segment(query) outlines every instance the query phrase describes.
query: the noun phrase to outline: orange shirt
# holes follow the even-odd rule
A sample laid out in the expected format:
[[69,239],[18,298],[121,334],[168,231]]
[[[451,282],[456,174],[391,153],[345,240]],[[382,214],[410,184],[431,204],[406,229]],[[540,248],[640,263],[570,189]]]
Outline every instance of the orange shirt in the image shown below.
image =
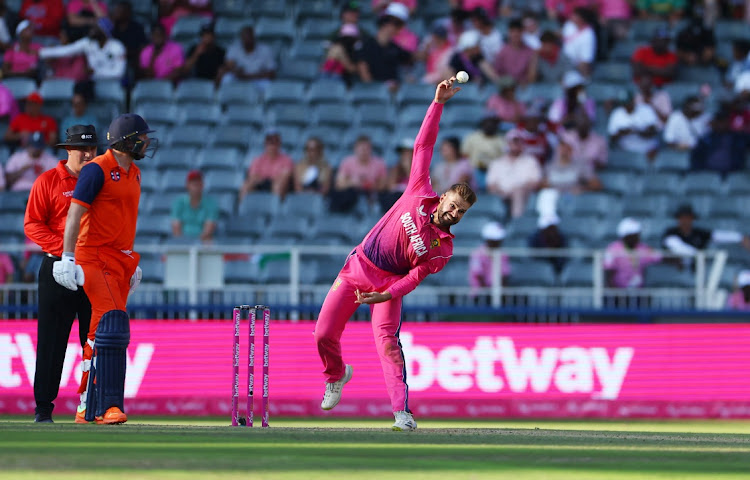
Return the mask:
[[77,247],[92,247],[105,246],[124,251],[132,250],[134,243],[139,203],[141,174],[139,168],[133,162],[127,172],[119,166],[110,149],[104,154],[97,157],[83,167],[71,201],[89,209],[81,219],[80,232],[78,238]]
[[61,160],[56,167],[41,174],[35,181],[31,188],[24,219],[24,231],[27,237],[42,248],[42,250],[53,255],[61,256],[63,248],[63,237],[67,213],[76,184],[77,178],[70,173],[65,166],[68,160]]

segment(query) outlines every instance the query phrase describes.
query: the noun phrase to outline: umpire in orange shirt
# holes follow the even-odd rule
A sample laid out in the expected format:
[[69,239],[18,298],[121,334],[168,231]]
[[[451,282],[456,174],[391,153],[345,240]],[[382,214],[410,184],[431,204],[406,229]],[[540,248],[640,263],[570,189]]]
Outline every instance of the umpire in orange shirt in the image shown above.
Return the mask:
[[140,283],[139,255],[133,251],[140,194],[141,171],[134,162],[145,157],[151,143],[158,143],[147,135],[153,132],[141,116],[128,113],[115,118],[107,131],[108,150],[83,168],[75,189],[66,221],[62,259],[53,264],[53,274],[56,282],[72,291],[83,285],[92,304],[92,315],[87,344],[84,348],[84,372],[79,390],[81,401],[75,419],[76,423],[118,424],[128,421],[124,409],[124,390],[127,346],[130,340],[129,318],[126,309],[128,296]]
[[38,279],[38,317],[36,367],[34,380],[35,422],[52,423],[53,402],[58,394],[67,344],[74,319],[78,317],[80,343],[82,347],[86,343],[91,317],[91,305],[83,290],[71,291],[55,283],[52,272],[53,263],[60,259],[63,249],[63,236],[67,214],[79,174],[84,165],[96,156],[98,142],[95,127],[91,125],[75,125],[66,130],[67,140],[57,146],[66,148],[69,159],[60,161],[56,167],[41,174],[36,180],[31,189],[24,220],[24,229],[26,236],[40,246],[45,254],[40,269]]

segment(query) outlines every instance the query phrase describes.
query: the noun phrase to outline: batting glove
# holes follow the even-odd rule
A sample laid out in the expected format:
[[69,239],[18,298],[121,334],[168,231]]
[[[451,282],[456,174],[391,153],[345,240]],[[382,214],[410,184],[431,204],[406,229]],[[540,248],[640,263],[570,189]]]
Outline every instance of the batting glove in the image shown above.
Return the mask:
[[62,253],[61,260],[53,262],[53,277],[56,282],[69,290],[76,291],[79,286],[84,286],[84,273],[80,265],[75,264],[74,253]]
[[129,290],[128,295],[129,296],[136,290],[140,283],[142,279],[142,270],[138,265],[130,280],[130,286]]

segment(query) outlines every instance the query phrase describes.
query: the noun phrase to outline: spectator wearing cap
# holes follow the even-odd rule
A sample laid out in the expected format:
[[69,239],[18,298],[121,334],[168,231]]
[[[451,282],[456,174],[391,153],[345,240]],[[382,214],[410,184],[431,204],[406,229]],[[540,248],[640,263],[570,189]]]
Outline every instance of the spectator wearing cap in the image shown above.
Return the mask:
[[57,163],[57,159],[46,150],[47,144],[44,136],[41,132],[36,132],[31,135],[25,148],[18,150],[10,156],[5,167],[5,172],[8,185],[10,191],[29,191],[37,177],[46,171],[55,167]]
[[434,190],[439,191],[447,191],[453,185],[459,183],[466,183],[475,189],[474,172],[471,164],[468,159],[460,155],[460,141],[458,137],[448,137],[443,139],[440,145],[438,161],[432,163],[431,176],[431,182]]
[[459,38],[454,52],[450,59],[448,66],[443,73],[443,78],[448,78],[453,76],[460,71],[466,71],[472,79],[476,79],[480,84],[487,83],[498,83],[499,77],[491,63],[492,59],[485,59],[481,52],[480,42],[481,38],[480,33],[475,30],[468,30],[461,34]]
[[[673,253],[684,257],[693,257],[698,251],[707,249],[710,244],[741,243],[745,248],[750,250],[750,237],[739,232],[730,230],[720,229],[709,230],[694,226],[694,222],[698,217],[690,204],[682,204],[675,210],[674,217],[677,224],[665,229],[661,240],[663,247]],[[690,258],[686,263],[691,262]]]
[[218,219],[218,206],[212,197],[204,195],[204,185],[202,173],[198,170],[191,170],[186,176],[186,187],[187,193],[176,198],[172,204],[171,217],[172,235],[177,238],[182,237],[199,239],[202,243],[212,242]]
[[282,151],[282,144],[280,135],[278,131],[271,129],[266,132],[263,153],[253,160],[248,170],[246,179],[239,192],[239,200],[241,201],[247,193],[257,191],[271,191],[283,200],[289,189],[294,168],[294,162],[287,154]]
[[685,27],[678,32],[676,39],[676,53],[681,64],[691,66],[697,65],[712,66],[716,59],[716,37],[714,33],[714,29],[708,26],[706,20],[703,16],[703,8],[693,8],[693,14],[689,22]]
[[379,201],[382,211],[387,211],[405,191],[408,184],[414,150],[414,143],[413,139],[403,137],[395,148],[395,152],[398,158],[395,164],[389,168],[384,191],[379,196]]
[[649,265],[661,262],[663,257],[659,253],[640,241],[640,236],[642,229],[640,222],[630,217],[626,217],[620,221],[617,227],[617,235],[619,239],[608,246],[605,251],[603,265],[606,275],[607,286],[614,288],[638,288],[643,287],[645,268]]
[[393,39],[394,43],[412,55],[417,51],[419,44],[419,39],[417,35],[409,29],[407,24],[409,19],[409,8],[401,2],[390,2],[382,13],[382,16],[389,16],[401,22],[401,26]]
[[350,211],[356,204],[360,194],[372,199],[385,190],[388,178],[388,174],[386,164],[383,159],[373,154],[372,142],[368,136],[362,135],[356,139],[354,146],[354,153],[344,158],[341,163],[336,174],[331,200],[331,209],[340,212]]
[[488,100],[485,109],[499,118],[503,122],[514,124],[520,122],[526,111],[526,106],[516,98],[516,82],[508,76],[501,79],[497,86],[498,92],[493,94]]
[[651,106],[659,118],[662,126],[672,112],[672,103],[669,93],[663,89],[657,88],[653,82],[652,76],[647,73],[643,73],[639,78],[637,85],[638,90],[635,96],[635,100],[636,104],[647,104]]
[[222,82],[243,81],[250,81],[256,86],[262,89],[266,88],[276,75],[277,65],[274,54],[268,46],[256,42],[254,27],[247,25],[240,30],[239,38],[232,43],[227,51],[225,61],[219,73],[219,77]]
[[322,76],[329,78],[336,78],[342,80],[348,85],[352,84],[358,72],[356,64],[354,60],[355,51],[355,47],[360,41],[360,32],[357,24],[343,24],[339,30],[337,36],[331,41],[321,68]]
[[393,90],[397,89],[399,81],[399,66],[412,63],[412,55],[401,47],[394,41],[399,32],[403,27],[403,21],[393,15],[385,15],[378,18],[377,23],[377,30],[374,37],[368,37],[358,44],[355,50],[354,60],[357,66],[359,80],[365,83],[378,82],[385,82]]
[[671,21],[676,21],[683,17],[683,13],[688,3],[684,0],[635,0],[635,6],[641,19],[665,20],[665,18]]
[[607,140],[601,135],[592,130],[592,124],[588,116],[579,114],[575,117],[573,128],[566,130],[564,134],[575,152],[574,157],[593,170],[597,170],[605,167],[608,161],[608,151]]
[[87,111],[88,105],[88,99],[81,93],[74,93],[74,94],[71,100],[71,112],[60,121],[59,127],[60,137],[62,138],[67,130],[75,125],[93,125],[97,123],[97,117]]
[[486,8],[478,7],[471,11],[470,18],[475,29],[480,35],[480,41],[479,41],[481,52],[484,58],[491,62],[496,57],[503,47],[503,41],[501,33],[495,26],[494,21],[490,18]]
[[13,118],[5,134],[4,140],[9,143],[16,144],[25,144],[33,133],[38,132],[42,132],[48,144],[55,143],[58,138],[57,123],[53,117],[42,113],[43,99],[37,92],[33,92],[26,97],[24,111]]
[[71,0],[67,3],[66,10],[66,24],[65,29],[70,41],[75,41],[87,35],[91,28],[96,25],[98,19],[107,17],[108,12],[106,3],[95,0]]
[[425,73],[421,80],[422,83],[433,84],[439,83],[443,79],[442,74],[449,64],[453,51],[453,46],[449,40],[447,27],[437,22],[430,33],[424,40],[417,53],[416,58],[425,62]]
[[[384,13],[387,9],[390,4],[394,3],[393,0],[372,0],[371,5],[372,11],[379,15]],[[417,8],[417,0],[401,0],[398,2],[406,7],[409,14],[413,14]]]
[[652,155],[656,153],[659,145],[660,122],[658,116],[650,105],[644,103],[640,104],[635,104],[635,97],[633,91],[626,91],[623,97],[622,105],[614,109],[610,115],[607,128],[611,146],[635,153]]
[[732,294],[728,297],[726,308],[730,310],[743,311],[750,311],[750,270],[743,270],[739,272],[736,281],[736,288]]
[[549,108],[548,115],[548,119],[552,124],[566,128],[569,128],[573,126],[576,116],[581,114],[587,116],[590,121],[595,121],[596,107],[594,100],[587,96],[586,89],[586,79],[576,70],[570,70],[563,75],[562,84],[564,91],[562,97],[556,99]]
[[510,205],[510,211],[513,218],[519,217],[523,214],[529,195],[538,189],[543,179],[543,173],[539,163],[535,157],[525,152],[523,140],[519,132],[512,130],[505,136],[508,143],[508,152],[490,163],[486,179],[487,190],[491,193],[499,196]]
[[744,170],[745,164],[745,155],[748,144],[747,134],[744,132],[732,130],[732,112],[726,109],[721,109],[713,115],[708,132],[701,137],[691,151],[690,155],[691,171],[706,170],[715,171],[724,175],[731,172]]
[[41,59],[58,58],[67,58],[81,54],[85,55],[92,80],[120,80],[124,77],[127,63],[125,47],[120,41],[112,37],[113,23],[107,18],[100,18],[95,26],[91,28],[89,35],[67,45],[44,47],[39,52]]
[[549,83],[557,83],[561,81],[564,73],[574,68],[574,64],[566,55],[562,54],[559,36],[554,32],[550,30],[545,30],[540,37],[540,46],[537,52],[538,56],[537,65],[537,81]]
[[131,75],[137,68],[140,52],[148,43],[148,38],[146,37],[143,25],[138,21],[133,19],[133,9],[130,0],[120,0],[114,6],[112,10],[111,17],[113,24],[112,36],[123,44],[126,50],[127,65]]
[[677,74],[678,58],[676,54],[669,50],[670,35],[667,27],[657,27],[654,32],[649,45],[643,46],[637,49],[633,54],[631,58],[631,63],[633,72],[634,82],[639,83],[639,77],[643,74],[648,74],[652,75],[654,86],[661,87],[675,79]]
[[185,62],[184,55],[182,48],[178,43],[172,41],[167,37],[165,28],[161,23],[152,24],[151,35],[151,43],[142,50],[139,63],[140,71],[140,78],[151,79],[162,79],[174,82],[182,76],[183,72],[182,68]]
[[[481,236],[484,243],[473,251],[471,252],[469,260],[468,278],[469,284],[472,289],[472,294],[476,295],[480,289],[485,289],[493,286],[494,280],[493,255],[501,248],[507,232],[499,222],[488,222],[483,227],[481,231]],[[511,265],[508,256],[504,254],[500,254],[499,277],[495,280],[501,284],[505,284],[508,278],[511,274]]]
[[17,41],[4,53],[2,67],[3,78],[16,77],[25,77],[36,79],[39,77],[39,55],[40,45],[32,41],[34,32],[32,23],[28,20],[22,20],[16,28],[16,33]]
[[[538,249],[565,249],[568,245],[566,236],[561,231],[559,227],[560,219],[555,213],[547,212],[539,216],[537,222],[537,230],[528,237],[527,244],[529,248]],[[550,263],[558,274],[561,273],[568,259],[563,256],[550,256],[542,258]]]
[[19,19],[31,21],[33,35],[40,36],[44,36],[57,38],[59,36],[65,15],[65,8],[62,0],[23,0],[19,13]]
[[303,156],[295,166],[294,175],[294,186],[295,192],[316,192],[325,196],[329,193],[331,188],[333,171],[325,156],[325,146],[321,139],[314,137],[310,137],[305,144]]
[[350,0],[352,1],[345,1],[341,7],[339,14],[340,25],[337,28],[330,36],[331,41],[335,40],[339,35],[341,27],[345,25],[353,25],[357,27],[360,34],[359,40],[361,40],[369,34],[367,33],[360,23],[360,3],[357,1]]
[[507,41],[494,58],[493,63],[494,69],[499,77],[509,76],[517,83],[523,85],[534,82],[537,74],[536,71],[537,55],[535,51],[524,44],[522,39],[523,27],[520,20],[513,20],[509,23]]
[[474,174],[477,184],[482,191],[486,188],[486,176],[490,163],[504,154],[506,150],[506,141],[499,131],[499,119],[494,113],[486,112],[480,121],[478,129],[468,134],[463,140],[461,144],[461,156],[468,158],[469,161],[474,170]]
[[564,134],[559,136],[559,141],[552,161],[545,165],[545,177],[543,187],[556,189],[561,193],[575,195],[585,192],[601,190],[602,186],[591,165],[574,156],[580,152],[575,150],[570,140]]
[[592,26],[594,22],[591,11],[585,8],[577,7],[572,13],[562,28],[563,52],[573,64],[575,68],[583,74],[588,76],[592,70],[592,66],[595,60],[597,47],[596,36]]
[[214,25],[209,22],[201,26],[200,33],[199,42],[191,47],[188,52],[187,58],[182,68],[182,76],[216,81],[221,67],[225,60],[226,50],[216,42],[216,37],[214,31]]
[[704,108],[702,100],[697,96],[690,96],[683,101],[682,108],[671,113],[666,122],[663,133],[663,138],[665,143],[672,148],[683,151],[690,150],[695,146],[700,138],[708,132],[710,119],[710,114],[704,112]]

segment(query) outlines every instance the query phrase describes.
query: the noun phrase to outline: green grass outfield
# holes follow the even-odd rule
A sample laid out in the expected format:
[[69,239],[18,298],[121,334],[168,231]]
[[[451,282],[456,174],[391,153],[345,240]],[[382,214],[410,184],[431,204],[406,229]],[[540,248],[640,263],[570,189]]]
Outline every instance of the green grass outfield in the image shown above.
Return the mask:
[[142,417],[120,426],[76,425],[59,417],[56,424],[32,424],[28,418],[0,417],[0,479],[64,478],[171,479],[415,479],[529,479],[602,480],[615,479],[750,479],[750,421],[603,422],[599,421],[454,421],[420,420],[417,432],[391,432],[389,420],[271,419],[271,429],[229,428],[227,419],[156,419]]

